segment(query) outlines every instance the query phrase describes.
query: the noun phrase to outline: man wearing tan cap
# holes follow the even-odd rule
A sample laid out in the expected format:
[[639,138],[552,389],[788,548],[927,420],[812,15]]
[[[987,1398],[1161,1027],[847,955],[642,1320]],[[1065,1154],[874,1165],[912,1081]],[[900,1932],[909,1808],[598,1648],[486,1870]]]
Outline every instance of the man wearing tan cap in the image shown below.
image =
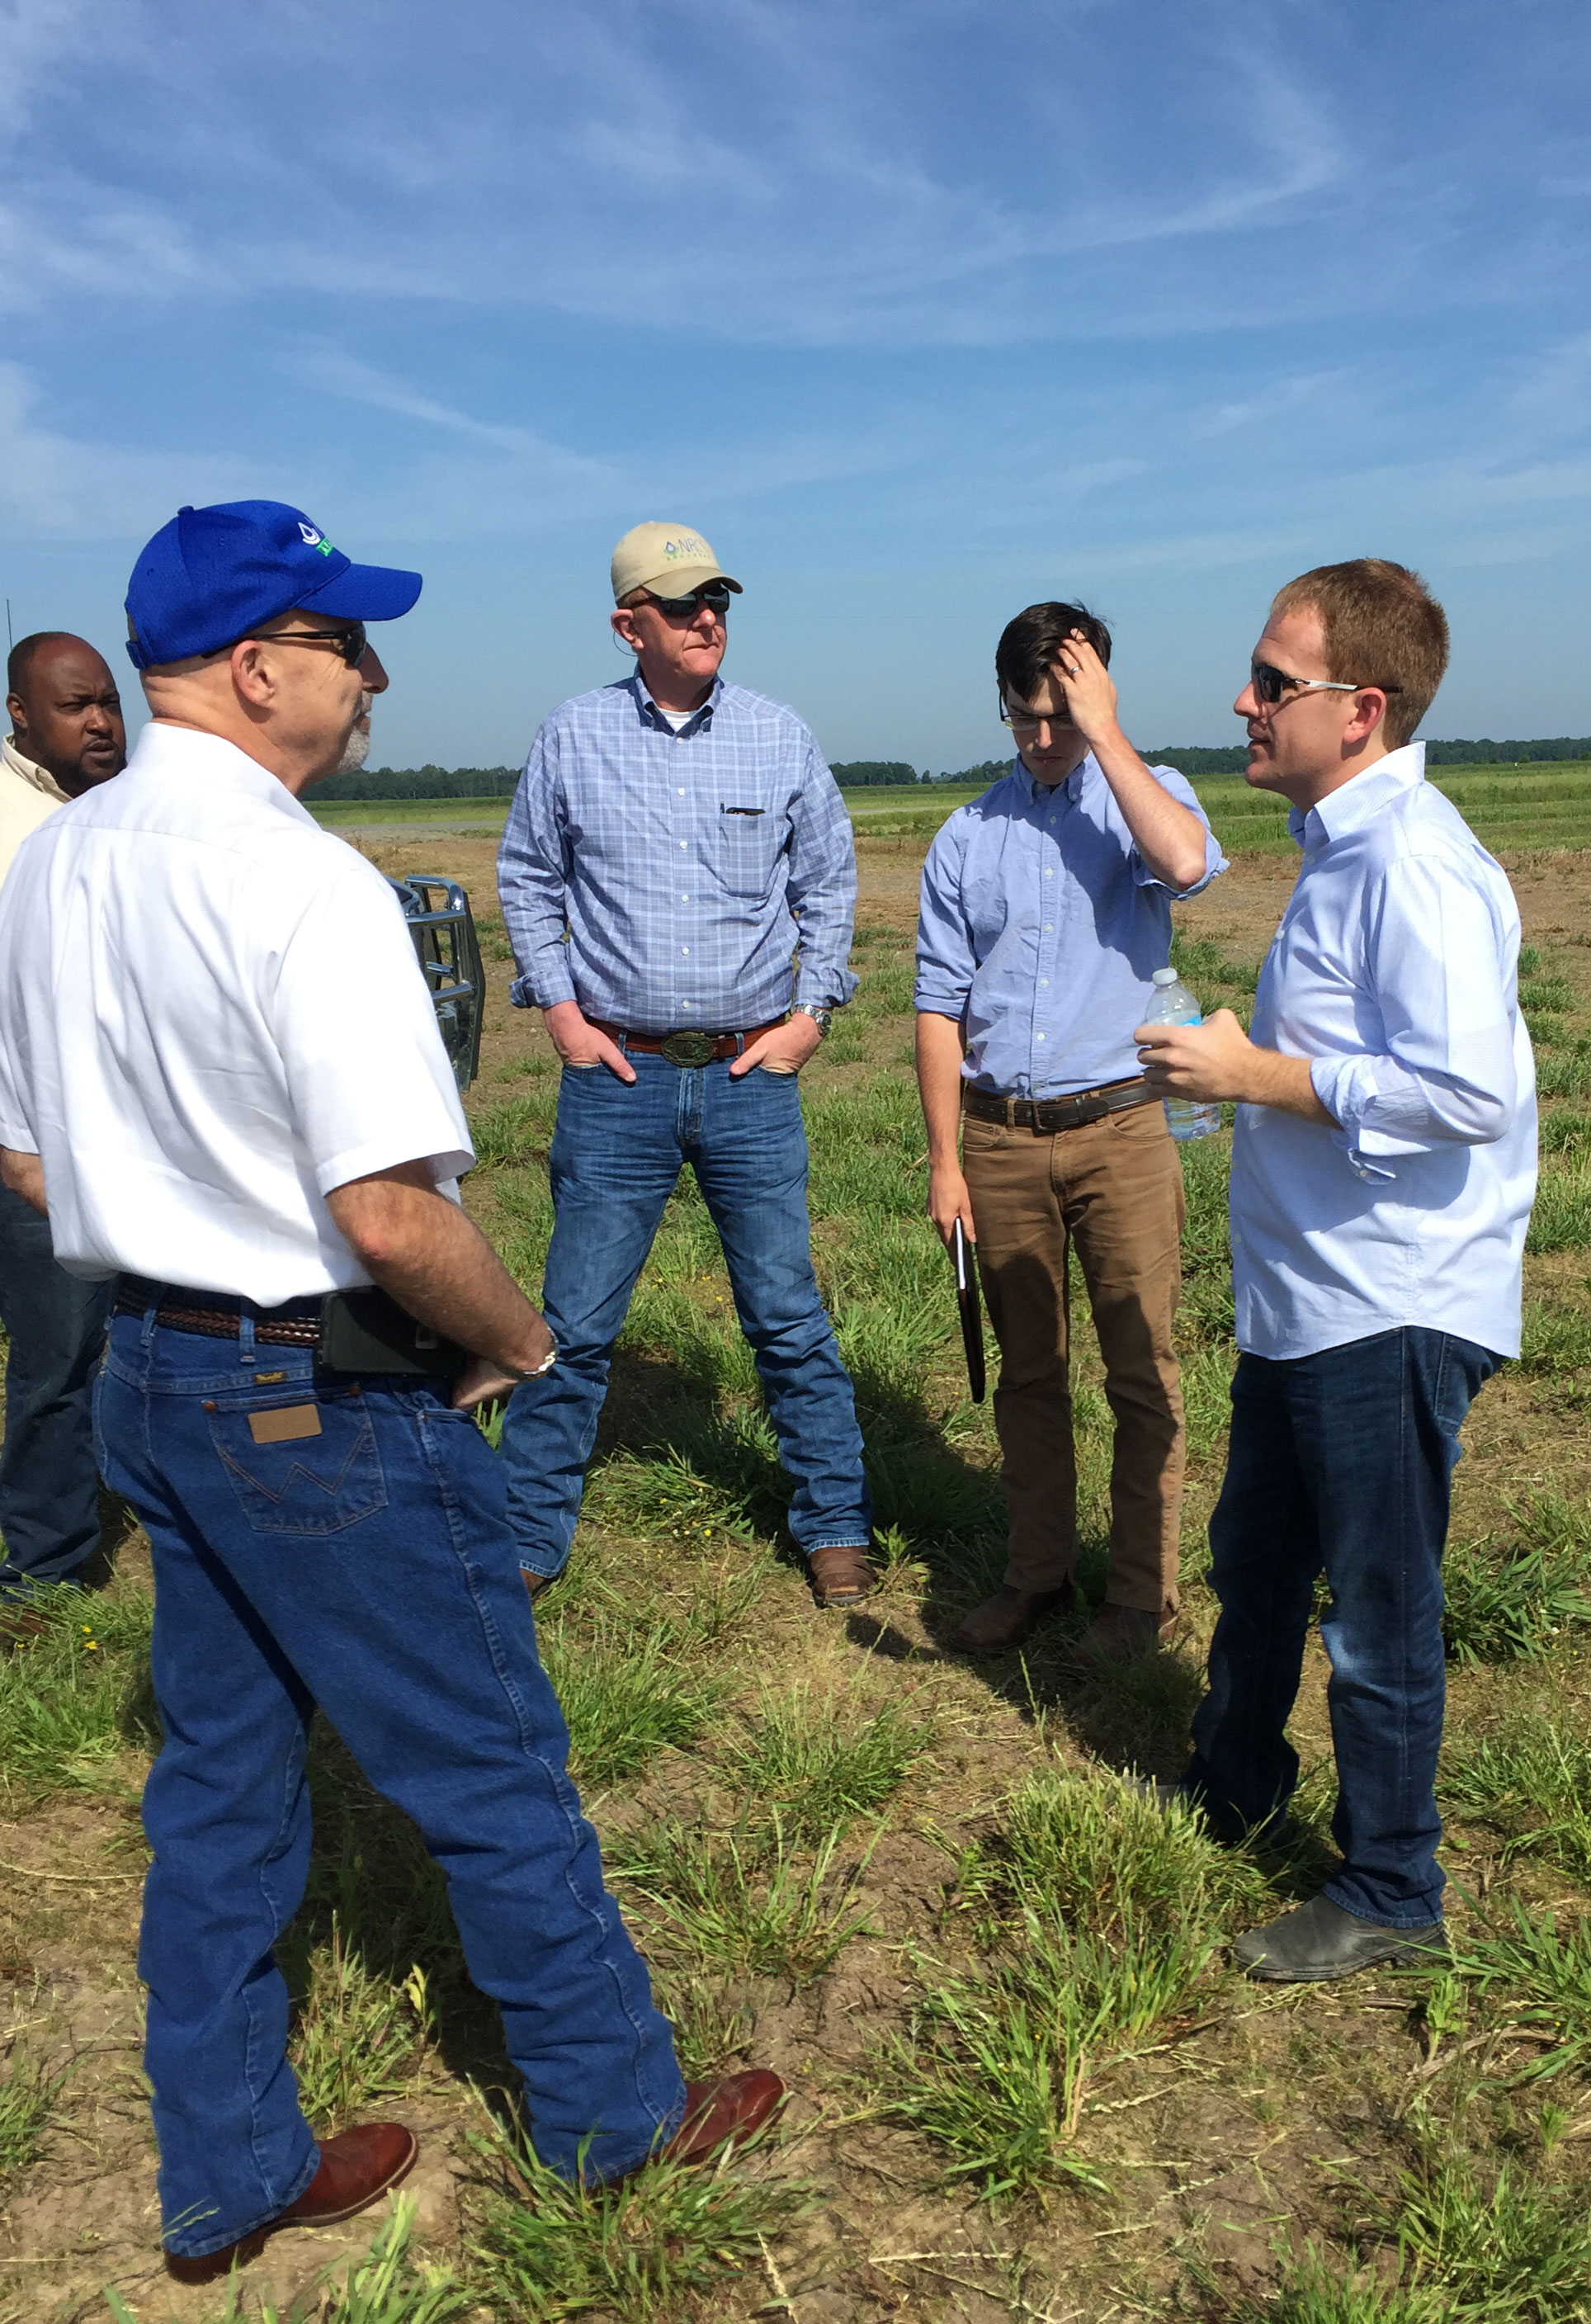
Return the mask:
[[549,1167],[556,1214],[542,1302],[559,1349],[556,1368],[514,1391],[502,1433],[511,1521],[532,1594],[566,1565],[618,1334],[682,1163],[690,1164],[721,1237],[740,1323],[752,1348],[784,1466],[795,1481],[788,1522],[821,1606],[851,1606],[869,1592],[870,1512],[852,1392],[812,1268],[805,1195],[808,1159],[796,1076],[857,983],[847,964],[857,885],[851,824],[812,733],[789,708],[721,679],[733,581],[694,528],[648,521],[626,533],[612,555],[613,632],[638,660],[631,676],[564,703],[539,728],[509,816],[499,862],[499,887],[518,967],[512,1001],[539,1008],[565,1067]]

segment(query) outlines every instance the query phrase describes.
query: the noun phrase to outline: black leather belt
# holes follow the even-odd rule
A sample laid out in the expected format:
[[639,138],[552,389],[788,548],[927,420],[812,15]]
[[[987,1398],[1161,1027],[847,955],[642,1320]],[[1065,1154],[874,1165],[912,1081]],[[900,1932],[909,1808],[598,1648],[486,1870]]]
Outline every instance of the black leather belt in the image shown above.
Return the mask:
[[118,1278],[113,1313],[142,1318],[153,1306],[157,1323],[170,1330],[239,1342],[244,1309],[251,1314],[256,1343],[311,1349],[323,1369],[336,1372],[413,1375],[445,1379],[455,1376],[468,1360],[466,1351],[418,1323],[378,1286],[293,1300],[262,1310],[234,1295],[157,1283],[124,1274]]
[[1054,1134],[1086,1125],[1117,1112],[1150,1103],[1154,1097],[1143,1076],[1049,1100],[1035,1101],[967,1088],[963,1100],[965,1114],[978,1120],[1033,1130],[1036,1134]]

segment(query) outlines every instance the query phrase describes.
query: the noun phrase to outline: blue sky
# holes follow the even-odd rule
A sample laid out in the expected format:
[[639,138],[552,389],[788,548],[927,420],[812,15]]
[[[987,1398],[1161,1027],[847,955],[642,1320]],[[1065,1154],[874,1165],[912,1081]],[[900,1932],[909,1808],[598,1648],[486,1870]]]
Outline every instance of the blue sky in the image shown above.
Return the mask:
[[605,628],[611,543],[643,516],[698,524],[747,589],[732,617],[731,672],[798,706],[832,758],[898,757],[938,770],[998,754],[991,650],[1004,620],[1035,597],[1081,595],[1115,624],[1125,722],[1139,742],[1236,741],[1229,706],[1274,587],[1308,564],[1372,552],[1418,564],[1449,608],[1456,655],[1427,732],[1522,736],[1591,731],[1586,632],[1591,498],[1591,50],[1584,0],[616,0],[272,1],[0,0],[0,581],[17,627],[74,626],[115,654],[131,555],[179,503],[260,494],[297,502],[354,555],[418,566],[428,577],[417,612],[381,635],[393,685],[378,715],[374,763],[514,761],[553,703],[621,671]]

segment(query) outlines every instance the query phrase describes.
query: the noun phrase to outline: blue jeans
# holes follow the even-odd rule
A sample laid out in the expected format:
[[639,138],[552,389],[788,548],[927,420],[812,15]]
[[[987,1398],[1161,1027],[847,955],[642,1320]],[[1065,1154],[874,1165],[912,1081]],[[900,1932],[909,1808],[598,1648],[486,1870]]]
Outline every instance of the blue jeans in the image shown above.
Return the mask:
[[1441,1571],[1460,1428],[1471,1402],[1501,1360],[1483,1348],[1439,1331],[1404,1326],[1292,1361],[1241,1355],[1232,1389],[1232,1428],[1227,1476],[1210,1525],[1211,1581],[1221,1609],[1209,1658],[1209,1690],[1193,1720],[1194,1753],[1182,1786],[1228,1834],[1281,1820],[1300,1766],[1284,1731],[1297,1692],[1317,1578],[1323,1572],[1332,1595],[1320,1628],[1331,1667],[1328,1698],[1339,1788],[1332,1831],[1344,1862],[1324,1893],[1346,1911],[1381,1925],[1414,1928],[1440,1918],[1444,1878],[1434,1856],[1442,1831],[1433,1792],[1445,1705]]
[[99,1545],[98,1477],[94,1456],[91,1418],[93,1385],[104,1341],[112,1287],[108,1282],[85,1282],[68,1274],[54,1259],[49,1222],[18,1194],[0,1188],[0,1315],[10,1341],[5,1379],[5,1434],[0,1462],[0,1597],[20,1593],[32,1584],[70,1581]]
[[691,1164],[722,1244],[739,1321],[752,1349],[783,1463],[796,1482],[787,1525],[802,1551],[869,1541],[872,1521],[852,1388],[813,1272],[806,1200],[808,1158],[797,1076],[754,1070],[731,1081],[727,1061],[682,1070],[658,1055],[633,1055],[637,1082],[625,1085],[605,1067],[564,1070],[550,1165],[555,1218],[542,1304],[560,1351],[553,1372],[514,1391],[501,1433],[510,1517],[523,1568],[538,1576],[556,1575],[567,1561],[617,1338],[682,1163]]
[[[144,1822],[151,1847],[139,1969],[148,1988],[147,2050],[167,2246],[189,2257],[222,2248],[296,2200],[318,2158],[285,2056],[290,1998],[271,1949],[302,1901],[311,1844],[305,1754],[312,1710],[320,1705],[374,1787],[412,1816],[442,1870],[471,1977],[501,2006],[508,2051],[524,2080],[537,2152],[572,2179],[590,2133],[589,2177],[610,2177],[637,2163],[683,2119],[684,2084],[646,1973],[603,1884],[597,1842],[566,1772],[568,1731],[537,1655],[533,1621],[505,1520],[501,1468],[469,1416],[451,1411],[429,1384],[316,1372],[310,1351],[253,1343],[249,1312],[240,1342],[177,1332],[136,1316],[115,1318],[95,1408],[106,1478],[135,1508],[152,1545],[156,1600],[152,1674],[166,1738],[145,1788]],[[286,1407],[297,1434],[258,1443],[250,1416]]]

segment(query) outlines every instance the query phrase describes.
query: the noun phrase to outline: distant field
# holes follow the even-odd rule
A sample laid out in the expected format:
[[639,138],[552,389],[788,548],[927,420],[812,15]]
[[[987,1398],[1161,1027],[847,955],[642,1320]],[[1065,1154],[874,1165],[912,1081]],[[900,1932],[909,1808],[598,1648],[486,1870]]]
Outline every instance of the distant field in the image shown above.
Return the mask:
[[[1495,851],[1591,847],[1591,761],[1565,762],[1519,767],[1444,768],[1431,779],[1460,809],[1486,846]],[[860,837],[870,840],[926,841],[956,807],[980,795],[976,788],[946,785],[885,787],[848,795],[848,807]],[[345,801],[311,807],[326,827],[391,832],[416,825],[501,830],[509,805],[503,798]],[[1284,809],[1270,794],[1250,790],[1240,776],[1205,779],[1195,786],[1226,852],[1285,852],[1289,846]]]

